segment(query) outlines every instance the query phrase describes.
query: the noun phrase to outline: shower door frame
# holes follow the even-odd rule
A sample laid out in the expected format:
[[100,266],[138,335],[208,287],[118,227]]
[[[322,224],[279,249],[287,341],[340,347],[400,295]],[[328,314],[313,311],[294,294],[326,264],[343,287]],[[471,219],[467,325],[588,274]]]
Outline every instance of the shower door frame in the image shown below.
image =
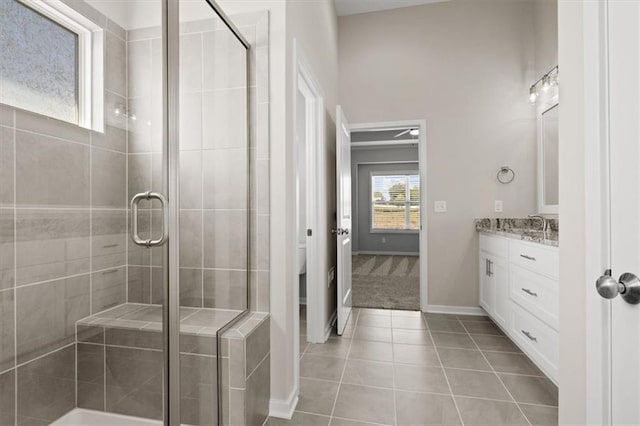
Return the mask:
[[[163,288],[164,302],[163,317],[164,395],[163,404],[164,424],[170,426],[181,426],[180,407],[181,403],[180,374],[180,309],[179,286],[179,164],[180,152],[179,129],[179,103],[180,95],[179,78],[180,58],[179,54],[180,30],[179,0],[162,0],[162,19],[161,36],[163,88],[163,154],[162,158],[163,170],[162,186],[168,200],[167,212],[168,216],[169,236],[167,243],[163,247],[163,264],[165,268],[163,275]],[[251,45],[214,0],[201,0],[208,4],[216,14],[246,49],[247,137],[247,163],[251,165],[250,120],[251,115],[250,90],[250,59]],[[247,284],[247,297],[245,310],[217,331],[217,362],[219,372],[220,336],[248,313],[251,305],[249,281]],[[250,256],[251,244],[250,219],[251,205],[249,201],[247,205],[247,281],[250,280]],[[222,423],[222,411],[220,385],[220,374],[217,374],[217,386],[218,424]],[[250,179],[248,178],[247,197],[250,201]],[[250,178],[251,168],[247,167]]]

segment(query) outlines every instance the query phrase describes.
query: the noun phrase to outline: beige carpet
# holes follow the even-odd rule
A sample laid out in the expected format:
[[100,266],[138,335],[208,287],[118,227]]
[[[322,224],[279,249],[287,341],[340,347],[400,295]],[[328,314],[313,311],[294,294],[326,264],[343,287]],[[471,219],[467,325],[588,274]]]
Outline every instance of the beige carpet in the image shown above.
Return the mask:
[[352,259],[352,283],[353,299],[353,307],[413,310],[420,310],[419,263],[419,256],[354,255]]

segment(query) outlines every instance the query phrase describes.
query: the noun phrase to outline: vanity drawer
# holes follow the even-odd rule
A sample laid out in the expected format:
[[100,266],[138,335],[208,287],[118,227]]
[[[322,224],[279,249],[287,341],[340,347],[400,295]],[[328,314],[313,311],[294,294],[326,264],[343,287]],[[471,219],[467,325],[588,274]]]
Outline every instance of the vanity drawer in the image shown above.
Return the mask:
[[557,377],[559,361],[559,337],[558,332],[552,329],[538,319],[516,304],[512,304],[512,322],[511,335],[521,346],[524,351],[555,381]]
[[540,244],[531,243],[520,241],[509,241],[509,258],[511,263],[529,270],[535,272],[547,275],[556,278],[559,276],[559,258],[557,248],[545,246]]
[[491,254],[497,257],[508,258],[509,247],[508,244],[508,240],[504,238],[490,236],[485,234],[480,234],[479,238],[480,244],[480,250]]
[[559,296],[558,291],[558,281],[515,265],[510,266],[509,289],[511,299],[551,327],[556,330],[558,329],[558,300]]

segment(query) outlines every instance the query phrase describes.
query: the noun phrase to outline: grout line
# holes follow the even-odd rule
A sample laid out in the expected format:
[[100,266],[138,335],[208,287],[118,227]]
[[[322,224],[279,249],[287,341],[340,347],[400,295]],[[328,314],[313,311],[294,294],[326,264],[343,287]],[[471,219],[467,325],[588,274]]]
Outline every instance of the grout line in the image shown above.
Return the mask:
[[498,379],[509,396],[516,405],[519,411],[525,419],[530,426],[531,426],[531,423],[527,417],[524,413],[520,406],[504,383],[502,379],[496,371],[493,366],[486,357],[477,344],[462,321],[458,320],[463,327],[467,332],[470,338],[482,356],[486,363],[490,366],[491,370],[497,379]]
[[460,423],[464,426],[464,421],[462,416],[457,402],[454,396],[450,382],[439,353],[436,347],[428,324],[426,319],[423,315],[422,318],[428,329],[429,336],[434,346],[433,347],[441,367],[444,376],[448,386],[451,398],[453,400],[454,406],[459,417]]
[[[340,380],[334,401],[331,412],[331,419],[334,416],[335,410],[340,393],[344,376],[348,362],[353,343],[353,339],[350,339],[349,346],[347,352],[347,356],[342,371],[341,375]],[[357,327],[357,323],[359,318],[360,311],[358,311],[357,316],[354,323],[354,334],[355,332],[355,328]]]

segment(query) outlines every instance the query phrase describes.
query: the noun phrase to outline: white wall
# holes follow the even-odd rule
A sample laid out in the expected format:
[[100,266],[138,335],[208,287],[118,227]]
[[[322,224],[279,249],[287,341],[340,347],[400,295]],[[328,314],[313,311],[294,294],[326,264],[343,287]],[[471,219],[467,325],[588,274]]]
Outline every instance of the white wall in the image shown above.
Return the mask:
[[[478,306],[478,275],[477,235],[474,228],[473,218],[494,216],[494,200],[504,200],[504,216],[522,216],[535,212],[536,166],[535,116],[533,106],[527,101],[529,86],[535,81],[533,5],[532,1],[491,0],[475,1],[452,0],[447,2],[339,18],[340,100],[351,123],[416,119],[427,119],[427,164],[429,283],[429,305]],[[501,165],[510,165],[518,175],[511,185],[497,183],[496,174]],[[433,214],[434,200],[447,200],[449,213]]]
[[557,0],[534,0],[534,21],[535,43],[535,67],[537,78],[541,77],[558,64],[558,4]]

